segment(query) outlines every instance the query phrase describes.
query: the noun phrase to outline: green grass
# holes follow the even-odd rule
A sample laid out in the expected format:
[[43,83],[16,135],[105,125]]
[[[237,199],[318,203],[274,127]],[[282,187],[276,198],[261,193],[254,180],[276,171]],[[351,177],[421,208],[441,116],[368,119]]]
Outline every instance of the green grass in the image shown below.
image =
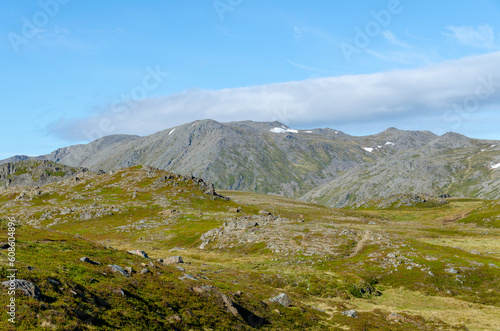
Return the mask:
[[[422,299],[418,310],[400,312],[408,318],[402,323],[390,323],[385,317],[401,304],[391,297],[395,294],[410,293],[414,299],[424,295],[429,298],[463,303],[467,316],[478,316],[466,323],[467,327],[497,321],[481,319],[481,312],[500,307],[500,273],[489,264],[500,266],[500,256],[485,253],[478,255],[469,252],[475,243],[487,237],[492,251],[500,233],[485,220],[495,215],[496,202],[471,199],[449,199],[449,204],[437,206],[419,205],[406,208],[351,210],[335,209],[285,198],[244,192],[224,191],[218,193],[231,197],[230,201],[207,196],[193,181],[181,181],[180,177],[156,184],[166,173],[135,167],[121,170],[111,175],[83,177],[79,182],[67,181],[50,185],[50,191],[27,202],[14,200],[19,192],[0,192],[0,201],[5,204],[5,212],[18,218],[22,224],[39,219],[44,212],[53,211],[53,219],[41,222],[42,227],[61,219],[48,230],[22,226],[18,231],[19,275],[37,284],[48,298],[42,303],[20,296],[20,329],[29,330],[54,325],[62,329],[133,329],[146,324],[151,330],[175,328],[182,330],[215,329],[247,329],[248,325],[227,312],[219,297],[198,295],[190,289],[203,283],[213,285],[246,309],[265,319],[263,330],[377,329],[382,330],[463,329],[461,318],[442,311],[432,314],[427,301]],[[284,231],[277,240],[291,246],[323,241],[335,246],[334,253],[323,256],[314,255],[275,253],[264,239],[249,242],[231,238],[233,247],[215,248],[220,242],[210,243],[205,250],[198,249],[201,235],[233,218],[253,217],[263,209],[292,221],[293,229]],[[140,270],[145,259],[125,253],[132,249],[143,249],[153,258],[181,255],[187,263],[181,266],[200,281],[180,281],[183,272],[174,266],[158,266],[151,275],[134,274],[130,279],[110,273],[107,264],[116,264]],[[121,210],[110,215],[81,220],[78,212],[59,216],[58,210],[64,207],[83,208],[95,205],[96,210],[113,206]],[[288,293],[295,305],[287,308],[266,300],[280,293]],[[79,260],[84,255],[101,262],[103,266],[83,265]],[[450,266],[460,269],[461,282],[443,270]],[[343,317],[339,311],[358,309],[359,319]],[[152,223],[152,228],[121,230],[117,227]],[[383,238],[382,242],[368,240],[363,246],[359,241],[364,234]],[[453,248],[453,240],[467,241],[468,250]],[[346,230],[357,234],[327,235],[331,230]],[[389,263],[388,253],[397,253],[396,264]],[[55,287],[48,282],[49,277],[63,284]],[[242,207],[242,213],[229,213],[230,208]],[[119,287],[127,293],[125,298],[116,292]],[[409,261],[420,266],[407,269]],[[382,299],[384,307],[372,306]],[[4,279],[7,272],[4,266],[0,274]],[[0,329],[7,326],[6,321],[0,321]],[[181,247],[183,251],[169,251],[174,247]],[[181,318],[180,322],[173,321],[174,314]],[[80,194],[76,200],[71,199],[72,194]],[[93,326],[86,324],[90,315]],[[309,306],[325,309],[323,313]],[[162,213],[174,209],[176,213]],[[272,225],[273,230],[282,225]]]
[[53,171],[49,170],[45,170],[46,173],[50,176],[64,177],[65,176],[67,172],[62,170]]

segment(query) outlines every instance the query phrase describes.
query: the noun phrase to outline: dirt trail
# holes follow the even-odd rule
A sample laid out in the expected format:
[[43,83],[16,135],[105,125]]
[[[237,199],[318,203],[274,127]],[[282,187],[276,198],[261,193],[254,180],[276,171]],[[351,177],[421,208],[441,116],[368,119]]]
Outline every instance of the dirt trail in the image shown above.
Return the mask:
[[355,256],[364,248],[365,244],[365,243],[370,237],[371,232],[370,231],[366,231],[361,238],[357,243],[354,249],[349,256],[345,257],[347,258],[351,258]]

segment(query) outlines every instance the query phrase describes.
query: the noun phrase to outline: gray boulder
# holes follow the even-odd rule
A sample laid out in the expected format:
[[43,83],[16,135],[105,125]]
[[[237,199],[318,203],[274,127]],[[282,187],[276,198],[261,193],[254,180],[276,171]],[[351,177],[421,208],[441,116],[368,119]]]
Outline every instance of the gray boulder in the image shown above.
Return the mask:
[[113,273],[118,272],[124,276],[129,277],[129,276],[128,272],[124,270],[124,269],[117,265],[108,265],[108,267],[110,267]]
[[1,283],[4,287],[8,287],[9,289],[13,288],[16,290],[20,290],[28,296],[33,298],[37,300],[41,300],[42,296],[42,292],[41,291],[37,286],[30,282],[25,280],[20,279],[16,279],[12,281],[5,281]]
[[135,255],[137,255],[147,259],[149,259],[149,258],[146,252],[145,252],[141,250],[131,250],[133,251],[128,251],[128,253]]
[[184,276],[178,278],[181,280],[187,279],[189,280],[198,281],[198,279],[197,279],[193,276],[189,274],[184,274]]
[[387,322],[388,321],[392,321],[397,322],[406,321],[406,318],[399,314],[392,312],[386,317]]
[[286,293],[282,293],[277,296],[269,299],[270,301],[279,303],[280,304],[286,307],[289,307],[291,303],[291,300]]
[[94,261],[87,257],[84,257],[80,258],[80,261],[88,263],[95,265],[102,265],[102,263],[95,261]]
[[343,311],[341,314],[345,316],[354,318],[358,318],[358,316],[357,311],[353,310],[349,310],[347,311]]
[[165,259],[159,259],[159,262],[165,265],[175,264],[184,263],[184,262],[181,256],[172,256]]

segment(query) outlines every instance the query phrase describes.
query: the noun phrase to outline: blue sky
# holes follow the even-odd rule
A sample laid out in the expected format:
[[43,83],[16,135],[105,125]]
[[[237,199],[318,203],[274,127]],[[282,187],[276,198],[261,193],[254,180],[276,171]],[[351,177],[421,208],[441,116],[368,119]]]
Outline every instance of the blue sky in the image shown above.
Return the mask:
[[402,129],[429,130],[439,134],[452,131],[479,138],[500,139],[498,125],[500,118],[500,1],[432,1],[428,0],[352,1],[278,1],[250,0],[136,1],[26,0],[22,1],[0,1],[0,79],[3,126],[0,135],[3,142],[0,158],[19,154],[36,155],[48,153],[59,147],[86,142],[104,135],[120,133],[145,135],[198,119],[280,121],[294,128],[332,127],[354,135],[373,134],[392,126]]

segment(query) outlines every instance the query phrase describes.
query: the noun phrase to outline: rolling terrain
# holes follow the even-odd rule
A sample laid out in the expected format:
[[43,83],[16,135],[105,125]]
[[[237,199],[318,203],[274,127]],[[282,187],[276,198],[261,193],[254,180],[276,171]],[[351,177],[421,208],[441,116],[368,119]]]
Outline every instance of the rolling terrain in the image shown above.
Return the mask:
[[[85,171],[40,187],[11,186],[0,190],[0,214],[2,218],[16,217],[17,278],[34,284],[40,291],[36,298],[18,294],[18,330],[45,329],[90,330],[137,329],[137,325],[149,325],[151,330],[168,328],[182,330],[198,329],[327,330],[500,330],[500,201],[465,198],[439,199],[416,195],[397,196],[373,199],[358,208],[338,209],[285,197],[230,190],[215,190],[211,184],[197,177],[177,174],[145,166],[135,166],[105,173]],[[2,279],[7,277],[7,252],[4,244],[0,251]],[[24,175],[41,168],[40,161],[31,161]],[[273,301],[279,294],[285,294],[289,300]],[[9,330],[8,322],[3,318],[0,328]],[[2,220],[2,232],[6,238],[7,224]],[[58,165],[45,163],[51,169]],[[113,266],[121,267],[123,274]]]

